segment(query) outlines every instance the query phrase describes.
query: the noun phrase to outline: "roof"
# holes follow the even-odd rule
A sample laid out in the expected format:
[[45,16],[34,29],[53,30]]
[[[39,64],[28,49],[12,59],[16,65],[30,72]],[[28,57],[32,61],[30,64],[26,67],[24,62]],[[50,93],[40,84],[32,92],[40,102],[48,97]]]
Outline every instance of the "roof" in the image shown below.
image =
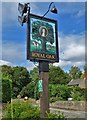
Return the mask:
[[79,85],[82,81],[83,83],[84,79],[75,79],[77,80],[72,80],[67,84],[70,85]]

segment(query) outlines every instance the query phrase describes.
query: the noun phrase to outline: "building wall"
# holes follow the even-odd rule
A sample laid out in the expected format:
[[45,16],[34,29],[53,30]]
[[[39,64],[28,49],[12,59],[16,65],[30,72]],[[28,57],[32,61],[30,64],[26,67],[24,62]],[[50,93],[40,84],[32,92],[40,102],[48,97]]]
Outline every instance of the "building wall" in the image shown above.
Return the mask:
[[85,111],[86,107],[85,106],[85,101],[58,101],[54,103],[51,103],[50,106],[51,107],[63,109],[74,110],[81,111]]
[[84,79],[79,85],[80,88],[86,88],[86,84]]

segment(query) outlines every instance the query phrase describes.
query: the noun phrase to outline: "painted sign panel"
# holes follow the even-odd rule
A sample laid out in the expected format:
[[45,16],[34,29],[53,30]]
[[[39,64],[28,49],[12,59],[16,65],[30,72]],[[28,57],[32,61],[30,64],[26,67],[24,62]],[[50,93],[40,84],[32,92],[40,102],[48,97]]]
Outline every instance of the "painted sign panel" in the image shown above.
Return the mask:
[[29,51],[28,58],[31,60],[40,61],[38,60],[43,60],[52,62],[59,61],[58,54],[58,43],[57,28],[57,22],[53,20],[47,18],[43,18],[39,16],[33,15],[31,13],[30,18],[30,34],[29,39],[30,37],[28,44],[29,44],[28,47],[29,47],[27,51],[28,53]]
[[43,90],[42,80],[39,80],[38,83],[38,91],[40,92],[44,91]]

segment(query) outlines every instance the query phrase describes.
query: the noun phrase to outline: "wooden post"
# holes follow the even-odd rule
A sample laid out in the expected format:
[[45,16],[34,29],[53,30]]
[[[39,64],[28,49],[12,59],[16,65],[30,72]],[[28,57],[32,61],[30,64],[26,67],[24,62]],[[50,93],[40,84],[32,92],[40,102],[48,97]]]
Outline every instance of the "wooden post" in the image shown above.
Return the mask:
[[44,62],[40,62],[39,68],[40,72],[39,70],[40,74],[40,79],[42,79],[43,90],[40,95],[40,108],[41,112],[40,116],[41,118],[45,118],[47,114],[45,113],[48,112],[49,112],[49,96],[48,98],[49,94],[48,86],[49,84],[48,85],[49,71],[49,64]]

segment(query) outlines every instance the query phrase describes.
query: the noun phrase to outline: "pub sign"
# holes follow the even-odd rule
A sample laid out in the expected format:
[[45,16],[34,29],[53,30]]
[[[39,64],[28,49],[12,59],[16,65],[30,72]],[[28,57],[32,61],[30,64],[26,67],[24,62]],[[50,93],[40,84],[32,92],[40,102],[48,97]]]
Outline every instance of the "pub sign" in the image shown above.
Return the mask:
[[27,59],[31,60],[32,61],[39,61],[43,60],[41,61],[57,62],[59,61],[58,43],[57,26],[57,21],[55,20],[50,19],[41,17],[42,16],[38,16],[36,15],[30,14],[29,19],[29,28],[28,28],[30,33],[29,36],[29,40],[27,42]]

